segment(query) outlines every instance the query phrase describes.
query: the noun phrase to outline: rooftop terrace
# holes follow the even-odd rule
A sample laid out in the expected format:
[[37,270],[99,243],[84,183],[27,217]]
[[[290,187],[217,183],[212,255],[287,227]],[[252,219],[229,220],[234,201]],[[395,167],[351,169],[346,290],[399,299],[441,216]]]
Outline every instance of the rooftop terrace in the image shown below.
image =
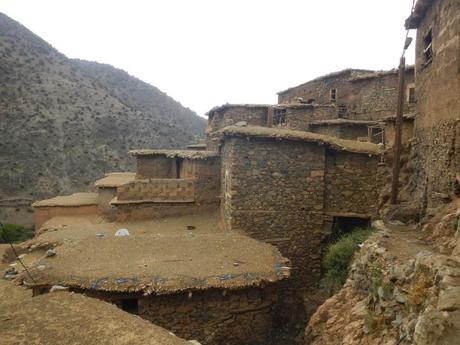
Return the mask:
[[[24,244],[25,247],[55,246],[56,256],[43,258],[30,264],[36,285],[24,274],[25,284],[42,286],[61,285],[77,288],[117,292],[133,292],[145,294],[168,294],[186,290],[202,290],[212,288],[235,289],[276,281],[286,278],[289,274],[285,261],[276,248],[235,232],[223,232],[218,221],[217,212],[165,218],[141,222],[113,223],[104,223],[95,216],[76,216],[56,217],[45,224],[44,230],[49,229],[38,237]],[[127,228],[131,235],[124,237],[118,237],[114,235],[118,228]]]

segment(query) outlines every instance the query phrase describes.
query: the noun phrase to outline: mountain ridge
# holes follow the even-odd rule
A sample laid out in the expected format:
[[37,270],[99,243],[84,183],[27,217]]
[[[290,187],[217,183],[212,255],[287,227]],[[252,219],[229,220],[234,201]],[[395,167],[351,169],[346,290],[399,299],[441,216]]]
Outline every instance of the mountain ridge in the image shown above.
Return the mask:
[[[0,12],[0,137],[0,221],[32,216],[23,207],[10,200],[36,200],[59,194],[66,194],[90,188],[90,183],[107,172],[132,170],[134,162],[126,153],[132,149],[157,147],[162,148],[176,148],[183,147],[197,136],[204,135],[205,120],[186,108],[156,87],[148,84],[122,70],[106,64],[68,58],[22,25]],[[3,207],[5,200],[9,200]]]

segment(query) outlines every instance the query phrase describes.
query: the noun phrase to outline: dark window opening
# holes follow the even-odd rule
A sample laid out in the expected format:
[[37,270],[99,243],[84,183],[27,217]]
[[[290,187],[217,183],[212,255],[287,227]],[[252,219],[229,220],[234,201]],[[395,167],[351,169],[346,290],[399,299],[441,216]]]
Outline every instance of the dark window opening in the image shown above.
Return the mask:
[[423,42],[424,66],[430,64],[433,58],[432,36],[432,30],[431,28],[425,36]]
[[286,124],[286,109],[275,109],[273,119],[273,125],[276,126],[281,126]]
[[176,174],[175,178],[179,179],[181,174],[182,164],[182,159],[180,159],[176,158],[175,162],[176,166]]
[[409,87],[408,92],[408,103],[414,103],[416,102],[416,98],[415,87]]
[[332,102],[336,102],[337,96],[337,89],[331,89],[330,92],[330,101]]
[[138,314],[139,309],[138,308],[138,299],[132,298],[130,299],[124,299],[120,300],[120,308],[125,311],[132,314]]
[[314,104],[315,100],[316,99],[311,99],[313,98],[309,99],[308,98],[307,104]]

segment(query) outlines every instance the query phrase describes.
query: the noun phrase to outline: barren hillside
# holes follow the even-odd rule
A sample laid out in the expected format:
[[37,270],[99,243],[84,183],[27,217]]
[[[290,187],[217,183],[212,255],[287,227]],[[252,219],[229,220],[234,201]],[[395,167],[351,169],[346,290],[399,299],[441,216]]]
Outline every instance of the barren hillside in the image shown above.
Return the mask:
[[67,193],[87,188],[91,181],[109,171],[130,169],[133,163],[127,155],[127,150],[144,147],[180,147],[185,145],[196,135],[202,135],[206,121],[156,88],[108,65],[69,59],[19,23],[0,13],[0,218],[5,218],[5,212],[14,214],[17,205],[52,195]]

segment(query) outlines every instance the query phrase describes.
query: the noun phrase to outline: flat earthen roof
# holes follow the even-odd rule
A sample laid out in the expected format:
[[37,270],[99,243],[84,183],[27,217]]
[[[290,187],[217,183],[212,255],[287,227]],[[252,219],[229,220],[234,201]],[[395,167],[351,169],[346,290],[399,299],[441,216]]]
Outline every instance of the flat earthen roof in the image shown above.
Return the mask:
[[116,172],[114,173],[109,173],[105,174],[105,177],[98,180],[94,183],[94,186],[104,188],[114,188],[122,185],[131,181],[135,179],[136,175],[136,173],[130,172]]
[[[398,74],[398,69],[392,69],[385,71],[385,70],[366,73],[350,78],[349,81],[353,82],[363,80],[376,78],[383,77],[389,75],[393,75]],[[415,65],[409,65],[405,67],[406,72],[415,69]]]
[[34,207],[72,207],[81,206],[98,205],[98,193],[75,193],[75,194],[63,196],[59,196],[49,199],[41,200],[36,202],[31,205]]
[[316,143],[320,145],[325,145],[334,150],[343,151],[373,155],[379,155],[383,152],[379,145],[366,142],[360,142],[353,140],[346,140],[326,135],[303,131],[253,126],[240,127],[238,126],[228,126],[218,131],[226,136],[249,137],[257,137],[284,140],[304,141],[309,142]]
[[321,108],[336,107],[331,104],[317,104],[303,103],[297,102],[299,103],[289,102],[291,103],[273,104],[226,104],[219,106],[215,107],[206,113],[210,119],[212,118],[215,112],[220,111],[231,108],[240,107],[251,109],[267,108],[282,109],[308,109]]
[[93,345],[105,344],[120,345],[186,345],[191,343],[176,336],[164,329],[136,316],[123,311],[112,304],[78,294],[65,292],[59,292],[19,299],[10,304],[11,294],[6,294],[0,298],[1,322],[0,335],[1,345],[14,345],[18,344],[37,345],[51,344],[68,345],[78,344]]
[[312,122],[309,124],[314,126],[317,125],[321,126],[322,125],[371,125],[379,123],[376,121],[358,120],[340,119],[333,119],[329,120],[321,120]]
[[124,237],[117,237],[111,234],[100,237],[93,235],[74,242],[66,242],[56,248],[57,256],[46,257],[36,262],[30,269],[36,283],[33,283],[27,275],[22,275],[25,284],[43,286],[60,285],[76,288],[104,291],[140,293],[144,295],[153,294],[171,294],[186,290],[203,290],[211,288],[234,289],[260,285],[265,283],[279,281],[289,276],[289,270],[286,266],[286,261],[275,247],[234,232],[194,234],[192,230],[181,234],[156,234],[132,235]]
[[133,150],[128,152],[134,156],[164,156],[168,158],[172,158],[179,157],[177,158],[196,159],[205,159],[217,157],[218,153],[215,151],[191,150],[173,150],[151,149],[142,149],[138,150]]
[[217,106],[216,106],[211,109],[207,112],[204,114],[209,116],[213,114],[214,112],[227,109],[230,108],[242,107],[249,108],[266,108],[271,106],[273,105],[267,104],[237,104],[227,103]]

